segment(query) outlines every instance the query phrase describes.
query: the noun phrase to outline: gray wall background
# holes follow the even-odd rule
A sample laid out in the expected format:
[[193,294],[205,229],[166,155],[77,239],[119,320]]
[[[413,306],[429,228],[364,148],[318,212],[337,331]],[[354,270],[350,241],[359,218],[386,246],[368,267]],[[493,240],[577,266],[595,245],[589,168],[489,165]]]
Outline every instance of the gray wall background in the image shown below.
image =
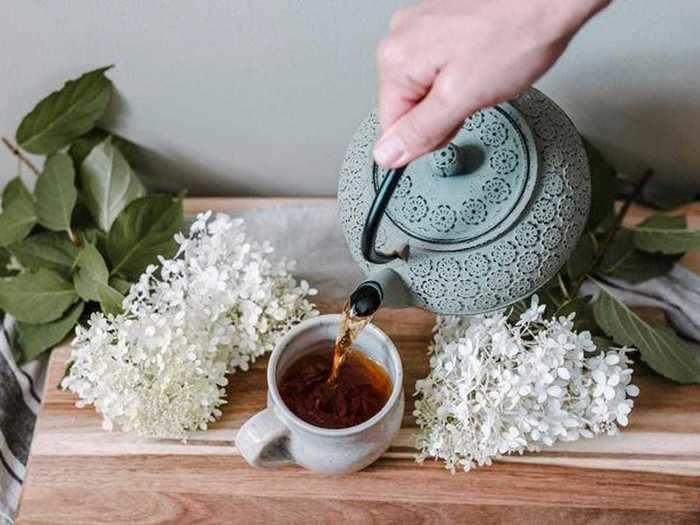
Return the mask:
[[[192,1],[0,0],[0,133],[12,137],[20,119],[41,97],[83,71],[112,62],[117,65],[110,75],[119,90],[108,124],[120,133],[149,149],[139,166],[169,188],[186,187],[193,194],[252,195],[334,195],[338,170],[353,130],[376,101],[375,45],[386,29],[391,13],[408,0],[268,0]],[[668,184],[694,191],[700,189],[700,3],[696,0],[615,0],[610,8],[583,29],[560,62],[537,84],[568,112],[582,132],[600,146],[622,170],[635,173],[652,166]],[[17,165],[10,154],[0,150],[0,183],[15,175]]]

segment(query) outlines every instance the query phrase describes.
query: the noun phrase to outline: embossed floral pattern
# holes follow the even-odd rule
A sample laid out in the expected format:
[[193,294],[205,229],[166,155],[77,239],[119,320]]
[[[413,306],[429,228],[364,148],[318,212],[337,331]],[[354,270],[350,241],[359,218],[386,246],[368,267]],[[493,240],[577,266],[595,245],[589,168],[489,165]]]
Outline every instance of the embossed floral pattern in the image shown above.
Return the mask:
[[469,279],[462,279],[464,280],[454,281],[454,292],[458,297],[463,298],[470,298],[474,297],[478,294],[480,290],[479,286],[476,281]]
[[479,199],[469,199],[463,203],[461,213],[461,218],[467,225],[477,225],[482,223],[486,220],[487,214],[487,208],[484,202]]
[[401,178],[399,183],[394,192],[394,196],[399,199],[407,197],[410,193],[413,185],[412,180],[410,175],[403,175]]
[[494,152],[489,160],[489,164],[493,170],[502,175],[506,175],[512,173],[518,167],[518,156],[513,150],[499,149]]
[[540,261],[539,255],[534,251],[530,251],[524,253],[519,256],[517,263],[517,267],[520,272],[524,274],[530,274],[534,272],[538,269]]
[[434,298],[443,297],[446,292],[446,288],[442,281],[434,278],[430,278],[423,281],[421,285],[421,290],[426,296]]
[[446,205],[439,205],[430,213],[430,223],[438,232],[447,232],[453,228],[456,222],[457,215],[453,209]]
[[524,278],[516,281],[512,285],[509,290],[511,297],[515,298],[519,298],[528,295],[534,287],[533,284],[533,280]]
[[505,143],[508,137],[508,132],[506,126],[500,122],[493,122],[482,127],[481,135],[481,139],[484,144],[495,147],[499,146]]
[[488,257],[482,254],[471,254],[466,257],[465,268],[468,274],[477,278],[481,278],[490,270],[490,263]]
[[557,128],[557,124],[547,117],[543,118],[535,122],[535,131],[538,136],[547,141],[551,141],[555,139],[558,133]]
[[499,266],[511,266],[516,260],[518,255],[518,251],[516,246],[512,241],[508,241],[491,250],[491,257]]
[[564,162],[564,155],[560,147],[553,145],[547,145],[543,150],[542,156],[544,165],[552,168],[559,169],[563,166]]
[[535,224],[527,222],[529,223],[523,223],[516,227],[515,236],[516,240],[521,246],[528,247],[532,247],[536,245],[539,239],[539,230]]
[[437,265],[436,265],[438,274],[447,281],[452,281],[456,280],[460,277],[461,271],[461,267],[459,262],[456,258],[450,257],[445,257],[438,260]]
[[417,222],[425,218],[428,212],[428,205],[426,199],[421,196],[414,196],[406,201],[403,206],[403,212],[410,222]]
[[560,214],[564,220],[571,220],[576,213],[576,203],[572,196],[567,196],[562,199],[560,206]]
[[426,258],[422,258],[415,261],[410,265],[410,271],[418,277],[424,277],[430,275],[432,271],[433,265],[431,260]]
[[562,179],[560,175],[556,174],[551,174],[545,177],[544,186],[544,191],[551,196],[557,196],[561,194],[564,187]]
[[500,290],[506,288],[510,284],[511,280],[511,274],[507,271],[501,270],[497,270],[490,273],[488,277],[488,284],[492,289],[496,290]]
[[552,226],[545,230],[542,236],[542,241],[544,246],[550,250],[555,250],[562,240],[562,236],[561,231],[557,226]]
[[510,185],[502,178],[498,177],[491,179],[484,184],[482,190],[487,201],[493,204],[497,204],[506,201],[510,195],[511,191]]
[[543,224],[547,224],[551,222],[555,219],[557,213],[557,209],[555,204],[551,200],[543,198],[537,201],[533,207],[533,213],[536,221]]

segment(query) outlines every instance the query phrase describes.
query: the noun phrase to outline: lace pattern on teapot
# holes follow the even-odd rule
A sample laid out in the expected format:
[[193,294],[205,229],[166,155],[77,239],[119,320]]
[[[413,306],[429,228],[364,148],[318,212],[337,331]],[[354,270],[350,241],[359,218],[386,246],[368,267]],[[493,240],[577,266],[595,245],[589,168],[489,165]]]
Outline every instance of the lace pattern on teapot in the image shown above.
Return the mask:
[[[386,216],[380,228],[379,238],[384,250],[391,250],[407,242],[411,248],[408,261],[395,260],[387,265],[401,274],[411,287],[417,305],[438,313],[449,314],[484,312],[510,304],[530,294],[551,279],[568,258],[583,230],[590,205],[590,182],[587,162],[580,138],[573,125],[553,102],[532,88],[511,103],[520,113],[530,127],[538,155],[537,182],[526,206],[514,226],[482,244],[456,251],[433,251],[415,247],[415,240]],[[439,232],[481,224],[498,204],[513,198],[514,184],[507,178],[514,168],[511,131],[493,116],[494,108],[476,113],[464,122],[464,129],[479,133],[482,141],[491,147],[486,162],[496,175],[482,182],[477,195],[464,192],[456,206],[441,203],[437,205],[424,195],[416,193],[419,173],[406,173],[392,200],[392,213],[399,209],[410,226],[422,225]],[[381,266],[367,263],[360,252],[360,238],[369,206],[375,194],[374,174],[371,168],[371,150],[380,130],[377,118],[373,112],[362,124],[356,133],[345,157],[339,187],[339,206],[342,228],[353,256],[367,274]]]

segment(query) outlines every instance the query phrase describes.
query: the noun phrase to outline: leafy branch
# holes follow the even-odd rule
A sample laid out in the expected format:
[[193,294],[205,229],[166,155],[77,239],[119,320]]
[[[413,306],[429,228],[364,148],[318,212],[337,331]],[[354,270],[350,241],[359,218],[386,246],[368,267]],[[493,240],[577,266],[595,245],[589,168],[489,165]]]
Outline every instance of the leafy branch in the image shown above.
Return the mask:
[[[688,383],[700,383],[700,365],[688,343],[667,327],[660,328],[649,324],[629,309],[606,283],[612,277],[636,283],[667,274],[686,251],[700,250],[700,231],[688,229],[685,215],[653,215],[641,223],[633,226],[625,226],[624,221],[632,204],[643,200],[644,189],[652,177],[652,171],[647,171],[636,183],[616,214],[614,206],[614,197],[620,181],[615,169],[591,145],[587,143],[593,195],[591,210],[585,232],[563,270],[539,293],[550,310],[550,314],[558,316],[576,312],[575,323],[579,330],[589,330],[600,345],[620,345],[631,346],[639,350],[643,361],[660,374],[677,382]],[[597,297],[581,297],[580,290],[585,281],[593,282],[598,289]]]
[[[600,271],[599,267],[605,255],[615,239],[631,206],[637,198],[641,196],[645,186],[649,182],[653,175],[653,171],[648,170],[635,185],[634,189],[630,196],[625,199],[619,211],[615,214],[615,218],[612,225],[602,241],[599,241],[595,235],[590,236],[594,244],[594,251],[595,255],[591,265],[591,271],[587,273],[580,275],[575,281],[570,292],[571,296],[576,297],[581,287],[587,278]],[[585,235],[591,235],[587,231]]]
[[[105,76],[109,66],[85,73],[44,98],[22,120],[16,132],[16,145],[3,136],[2,143],[37,177],[33,192],[17,177],[8,183],[2,192],[0,219],[0,308],[17,319],[17,339],[24,361],[31,360],[61,341],[79,322],[96,309],[113,314],[120,310],[124,294],[147,266],[156,263],[158,255],[173,256],[175,249],[173,237],[183,224],[182,200],[180,196],[148,195],[137,175],[120,150],[121,140],[95,125],[107,109],[113,90],[112,82]],[[46,156],[43,169],[39,170],[24,152]]]

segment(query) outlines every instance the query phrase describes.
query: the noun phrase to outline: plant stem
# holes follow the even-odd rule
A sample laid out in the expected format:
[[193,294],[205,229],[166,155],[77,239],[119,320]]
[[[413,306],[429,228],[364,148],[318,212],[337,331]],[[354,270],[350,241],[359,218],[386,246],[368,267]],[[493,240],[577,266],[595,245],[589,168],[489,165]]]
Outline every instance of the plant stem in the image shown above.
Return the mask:
[[70,241],[77,247],[81,247],[81,243],[80,238],[76,236],[71,227],[67,231]]
[[562,278],[561,274],[558,274],[557,277],[559,286],[564,296],[565,300],[568,300],[570,297],[569,292],[567,289],[563,279]]
[[8,138],[3,137],[1,139],[3,144],[18,158],[20,162],[27,166],[34,175],[39,176],[40,172],[37,168],[20,150],[20,149],[7,139]]
[[572,287],[571,292],[571,297],[576,297],[581,286],[586,279],[590,274],[595,273],[597,267],[600,263],[611,244],[614,240],[631,205],[641,194],[645,186],[654,174],[652,170],[647,170],[636,184],[631,194],[625,200],[622,206],[616,215],[614,222],[607,236],[603,241],[594,261],[592,267],[592,271],[579,277]]
[[630,196],[624,201],[623,205],[617,215],[612,229],[611,230],[603,245],[603,252],[609,246],[622,223],[631,205],[641,194],[645,186],[653,175],[653,170],[647,170],[636,184]]

